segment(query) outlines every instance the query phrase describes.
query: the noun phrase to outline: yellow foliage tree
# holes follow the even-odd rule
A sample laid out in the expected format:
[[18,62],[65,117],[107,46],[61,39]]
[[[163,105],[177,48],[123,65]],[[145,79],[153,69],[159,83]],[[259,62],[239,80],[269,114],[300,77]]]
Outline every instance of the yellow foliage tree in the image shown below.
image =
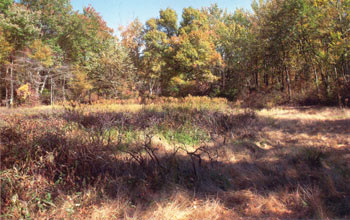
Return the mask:
[[16,90],[17,96],[20,102],[21,103],[25,103],[30,96],[31,96],[31,91],[30,86],[27,82],[27,84],[25,84],[21,86]]
[[41,62],[42,65],[46,67],[49,67],[53,65],[53,52],[50,46],[46,45],[40,40],[34,40],[31,46],[32,53],[30,57]]
[[72,92],[72,99],[77,100],[82,100],[87,95],[89,91],[93,88],[92,83],[88,78],[87,74],[78,66],[76,66],[74,71],[73,72],[73,77],[69,84]]
[[0,63],[3,63],[8,60],[9,55],[13,49],[9,42],[5,39],[4,33],[0,27]]

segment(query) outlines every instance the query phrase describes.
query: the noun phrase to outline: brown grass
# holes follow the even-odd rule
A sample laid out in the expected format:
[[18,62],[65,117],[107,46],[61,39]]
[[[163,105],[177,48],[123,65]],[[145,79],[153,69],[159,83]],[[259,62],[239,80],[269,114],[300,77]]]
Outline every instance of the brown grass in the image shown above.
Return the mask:
[[[1,179],[1,218],[6,219],[30,218],[35,219],[221,219],[300,219],[310,218],[325,219],[350,217],[350,109],[278,108],[256,111],[231,108],[231,104],[221,100],[191,97],[184,100],[162,100],[153,105],[102,103],[91,106],[86,105],[74,108],[52,107],[23,108],[14,110],[0,109],[0,121]],[[160,129],[180,130],[185,126],[208,133],[209,137],[196,144],[185,144],[163,137]],[[183,137],[193,141],[191,135]]]

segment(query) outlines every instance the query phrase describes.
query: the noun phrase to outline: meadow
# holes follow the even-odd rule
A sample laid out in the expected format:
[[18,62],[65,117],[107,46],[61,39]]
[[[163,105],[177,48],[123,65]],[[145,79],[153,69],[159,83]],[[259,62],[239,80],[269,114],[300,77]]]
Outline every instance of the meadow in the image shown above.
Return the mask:
[[103,102],[87,105],[68,103],[62,105],[12,109],[0,108],[1,196],[1,219],[153,219],[157,220],[204,219],[309,219],[350,218],[350,109],[305,107],[283,107],[257,110],[240,107],[221,98],[195,97],[180,98],[161,98],[141,104],[136,101],[123,103]]

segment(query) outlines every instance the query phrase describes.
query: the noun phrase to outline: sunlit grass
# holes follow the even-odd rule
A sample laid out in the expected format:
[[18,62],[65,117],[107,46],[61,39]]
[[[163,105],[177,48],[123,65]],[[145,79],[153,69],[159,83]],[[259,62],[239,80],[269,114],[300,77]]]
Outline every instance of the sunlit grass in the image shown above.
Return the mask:
[[[208,98],[191,97],[183,100],[174,99],[147,104],[118,103],[69,106],[40,106],[32,108],[0,109],[0,129],[2,162],[0,175],[2,184],[2,218],[13,219],[27,218],[38,219],[177,219],[219,219],[264,218],[282,219],[289,218],[315,218],[346,217],[348,213],[344,195],[350,191],[347,183],[350,167],[348,154],[350,146],[348,123],[350,119],[349,109],[324,108],[318,109],[277,108],[257,110],[231,108],[229,103]],[[148,144],[163,167],[159,167],[146,151],[143,144]],[[199,147],[206,147],[205,151],[192,155]],[[136,162],[141,156],[147,159]],[[174,157],[163,157],[167,155],[177,155]],[[146,137],[150,138],[149,144]]]
[[349,119],[350,117],[350,109],[348,108],[338,109],[340,108],[322,108],[318,109],[312,108],[299,109],[297,108],[273,108],[271,109],[264,109],[257,111],[257,114],[267,117],[272,117],[278,119],[284,119],[307,120],[330,120]]

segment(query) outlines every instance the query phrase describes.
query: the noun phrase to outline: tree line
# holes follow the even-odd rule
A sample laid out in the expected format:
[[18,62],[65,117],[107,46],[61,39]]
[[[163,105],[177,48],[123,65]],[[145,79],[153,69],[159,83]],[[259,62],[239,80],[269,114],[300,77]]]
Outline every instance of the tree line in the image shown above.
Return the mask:
[[347,104],[350,94],[350,0],[261,0],[252,2],[252,11],[238,9],[232,12],[219,8],[217,4],[199,9],[189,7],[183,9],[181,17],[171,8],[160,10],[158,16],[150,19],[143,24],[137,19],[125,27],[119,27],[120,37],[116,36],[96,10],[90,6],[85,8],[81,13],[73,10],[69,0],[22,0],[18,2],[3,0],[0,4],[0,98],[10,105],[17,103],[35,102],[52,103],[65,100],[88,100],[92,97],[119,98],[167,96],[180,97],[190,95],[201,95],[225,97],[232,100],[254,96],[272,94],[275,102],[289,102],[298,101],[334,104]]

